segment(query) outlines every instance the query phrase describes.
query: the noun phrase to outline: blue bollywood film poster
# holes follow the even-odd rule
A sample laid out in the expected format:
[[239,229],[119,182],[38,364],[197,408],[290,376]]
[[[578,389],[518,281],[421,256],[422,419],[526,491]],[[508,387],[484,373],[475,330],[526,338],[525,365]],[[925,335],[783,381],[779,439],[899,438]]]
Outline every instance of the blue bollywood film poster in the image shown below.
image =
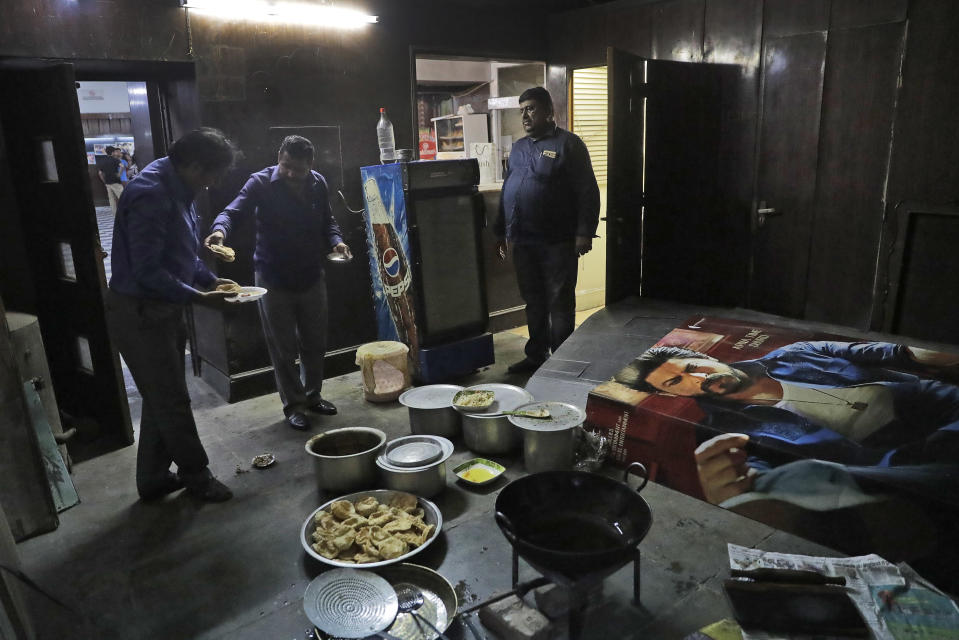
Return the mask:
[[402,164],[390,164],[361,167],[365,212],[366,231],[375,313],[379,339],[398,341],[408,345],[414,363],[418,349],[409,242],[407,231],[407,213],[403,187]]

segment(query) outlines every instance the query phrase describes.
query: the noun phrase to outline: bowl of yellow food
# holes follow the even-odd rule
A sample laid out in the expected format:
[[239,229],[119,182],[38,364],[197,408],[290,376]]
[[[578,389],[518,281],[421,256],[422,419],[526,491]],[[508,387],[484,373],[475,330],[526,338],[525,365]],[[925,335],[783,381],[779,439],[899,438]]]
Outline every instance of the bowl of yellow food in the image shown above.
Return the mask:
[[468,485],[475,486],[480,486],[488,484],[494,481],[504,473],[505,467],[493,461],[483,458],[474,458],[456,466],[453,470],[458,479]]
[[301,545],[310,556],[325,564],[336,567],[373,568],[404,562],[430,545],[442,530],[442,515],[437,506],[430,501],[405,492],[386,490],[372,490],[345,495],[323,504],[306,518],[301,531]]

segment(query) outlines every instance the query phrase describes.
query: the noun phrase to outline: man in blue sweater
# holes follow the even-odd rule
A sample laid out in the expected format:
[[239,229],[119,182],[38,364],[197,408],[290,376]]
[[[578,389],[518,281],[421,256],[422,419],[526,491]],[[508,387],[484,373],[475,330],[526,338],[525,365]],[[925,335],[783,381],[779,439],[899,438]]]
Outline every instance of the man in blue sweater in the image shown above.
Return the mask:
[[267,289],[268,293],[257,302],[287,424],[297,430],[308,430],[311,424],[305,412],[308,408],[320,414],[334,415],[337,411],[334,405],[321,397],[326,341],[328,311],[324,261],[330,251],[349,256],[350,251],[331,212],[327,182],[321,174],[311,169],[314,157],[314,145],[302,136],[287,136],[280,146],[277,164],[252,174],[238,195],[215,220],[205,245],[222,244],[238,222],[255,217],[256,233],[254,260],[256,285]]
[[519,97],[523,128],[528,135],[513,144],[503,185],[499,214],[494,224],[499,258],[512,256],[521,295],[526,303],[526,314],[530,338],[525,347],[526,358],[508,367],[511,373],[535,371],[574,330],[575,298],[578,258],[590,251],[598,222],[600,202],[599,191],[586,146],[578,136],[555,125],[551,95],[542,86],[525,90]]
[[[142,500],[155,500],[184,487],[199,500],[215,502],[231,499],[233,492],[211,475],[208,466],[209,460],[197,432],[185,379],[184,360],[186,333],[183,310],[191,303],[224,309],[229,293],[212,290],[219,285],[236,283],[216,277],[197,256],[200,241],[194,199],[197,193],[219,182],[233,164],[235,149],[222,133],[214,129],[200,129],[183,136],[172,145],[167,156],[149,164],[123,191],[119,199],[112,245],[112,272],[107,300],[111,336],[127,363],[143,401],[137,457],[136,484]],[[178,466],[176,475],[169,469],[173,462]]]

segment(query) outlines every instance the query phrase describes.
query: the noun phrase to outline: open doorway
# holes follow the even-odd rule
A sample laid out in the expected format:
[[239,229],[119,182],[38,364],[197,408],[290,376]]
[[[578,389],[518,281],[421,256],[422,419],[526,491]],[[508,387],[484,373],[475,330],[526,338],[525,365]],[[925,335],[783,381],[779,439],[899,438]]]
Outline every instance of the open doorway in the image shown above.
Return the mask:
[[154,159],[153,140],[146,85],[145,81],[77,81],[76,90],[86,154],[88,177],[96,213],[100,243],[105,253],[104,268],[107,283],[111,276],[112,237],[116,198],[129,181],[134,178],[141,168]]
[[480,162],[480,186],[495,186],[502,181],[512,143],[524,135],[518,109],[518,97],[525,89],[545,85],[545,62],[430,54],[417,54],[415,58],[416,78],[416,126],[418,133],[418,156],[420,160],[475,158]]
[[0,60],[0,76],[19,99],[4,102],[0,114],[3,135],[0,171],[10,188],[2,200],[5,211],[2,246],[4,255],[0,290],[6,310],[36,317],[49,370],[47,384],[55,403],[54,415],[63,418],[63,428],[76,427],[76,435],[66,445],[74,461],[85,460],[134,442],[127,392],[130,388],[108,334],[104,298],[110,271],[109,253],[111,248],[113,221],[105,188],[98,175],[98,161],[107,145],[127,149],[141,168],[164,153],[168,143],[198,123],[194,65],[92,61],[62,62],[30,59]]
[[580,258],[576,297],[576,309],[578,313],[599,310],[604,305],[606,274],[606,212],[607,190],[608,104],[607,66],[573,69],[570,93],[569,124],[570,130],[581,138],[588,149],[593,169],[600,191],[600,216],[592,251]]

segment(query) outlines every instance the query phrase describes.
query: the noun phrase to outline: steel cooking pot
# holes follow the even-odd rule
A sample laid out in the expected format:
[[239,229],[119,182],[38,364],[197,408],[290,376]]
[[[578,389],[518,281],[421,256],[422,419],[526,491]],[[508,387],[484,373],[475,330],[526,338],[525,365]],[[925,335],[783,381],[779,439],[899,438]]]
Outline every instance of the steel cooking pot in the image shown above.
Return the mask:
[[504,411],[511,411],[533,400],[533,395],[524,389],[512,385],[497,383],[488,383],[469,387],[468,390],[487,390],[495,392],[494,403],[484,412],[472,413],[460,408],[464,442],[469,450],[481,454],[494,455],[511,453],[522,445],[522,432],[510,421],[508,416],[496,415]]
[[[649,480],[645,466],[637,462],[627,468],[622,482],[597,474],[577,471],[553,471],[534,474],[515,480],[502,490],[495,503],[495,518],[503,534],[525,561],[546,577],[557,576],[567,581],[602,577],[613,572],[634,558],[636,547],[646,535],[652,523],[651,511],[646,501],[639,493]],[[626,481],[632,472],[643,476],[643,483],[635,490],[630,489]]]
[[412,388],[404,392],[399,398],[399,402],[408,408],[410,426],[412,434],[423,435],[434,435],[452,438],[459,436],[461,431],[461,416],[452,406],[452,398],[458,391],[463,390],[462,386],[447,384],[435,384]]
[[311,437],[305,444],[305,449],[314,461],[314,467],[318,485],[321,490],[332,491],[346,491],[376,486],[377,476],[376,458],[386,445],[386,434],[378,429],[363,427],[348,427],[331,430]]

